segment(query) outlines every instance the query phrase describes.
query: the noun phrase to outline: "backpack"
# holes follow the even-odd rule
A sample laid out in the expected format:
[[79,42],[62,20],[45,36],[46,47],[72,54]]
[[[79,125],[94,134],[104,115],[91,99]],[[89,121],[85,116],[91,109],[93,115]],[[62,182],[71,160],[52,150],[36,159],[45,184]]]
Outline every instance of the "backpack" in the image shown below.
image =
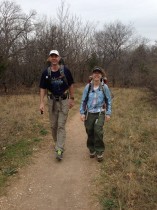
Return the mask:
[[[107,84],[108,82],[108,80],[106,76],[101,78],[101,83],[103,84]],[[89,76],[88,84],[89,83],[93,82],[92,81],[92,76]],[[110,90],[111,97],[113,100],[114,96],[114,95],[112,91]],[[89,89],[89,91],[90,91],[90,90]]]
[[[67,86],[69,86],[68,83],[67,79],[64,73],[64,66],[65,65],[61,64],[59,69],[60,73],[61,76],[58,78],[63,79]],[[48,79],[50,85],[52,80],[51,75],[51,68],[50,65],[47,69],[48,73]]]
[[[83,102],[84,114],[86,114],[88,110],[87,104],[88,102],[89,97],[89,93],[91,89],[92,83],[92,81],[90,81],[88,89],[87,94]],[[104,109],[108,109],[107,104],[108,104],[108,100],[106,96],[104,88],[104,84],[105,84],[103,80],[102,80],[100,84],[100,87],[104,95],[104,100],[105,102],[103,106]]]

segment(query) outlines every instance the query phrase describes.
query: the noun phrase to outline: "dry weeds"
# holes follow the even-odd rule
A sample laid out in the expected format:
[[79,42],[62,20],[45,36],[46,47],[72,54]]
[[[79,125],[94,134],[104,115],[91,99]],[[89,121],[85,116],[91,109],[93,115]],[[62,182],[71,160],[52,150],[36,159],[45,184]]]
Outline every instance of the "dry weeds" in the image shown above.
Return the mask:
[[29,158],[33,152],[38,150],[43,140],[43,136],[47,134],[49,129],[44,125],[42,123],[42,118],[39,111],[39,95],[4,95],[0,97],[0,111],[1,109],[0,117],[0,160],[1,158],[0,165],[0,194],[4,193],[4,188],[7,182],[8,178],[18,172],[19,168],[26,164],[28,162]]
[[[105,128],[106,133],[105,138],[106,145],[105,160],[102,165],[101,178],[98,182],[100,200],[104,210],[156,210],[157,208],[156,200],[157,196],[157,143],[157,109],[152,103],[151,94],[148,90],[126,89],[112,89],[114,94],[112,120],[108,123],[106,123]],[[0,168],[0,188],[6,180],[7,176],[15,173],[20,164],[18,161],[28,157],[34,149],[38,147],[36,143],[41,141],[43,136],[49,131],[49,123],[47,114],[39,117],[39,95],[22,95],[6,96],[0,96],[0,108],[1,112],[0,117],[0,155],[1,159]],[[74,112],[79,111],[79,107],[82,90],[80,88],[76,95],[76,107],[70,112],[70,116],[72,116]],[[47,124],[42,125],[43,117],[47,119]],[[16,157],[14,153],[18,154]],[[16,146],[12,148],[15,144]]]
[[105,125],[106,136],[105,138],[106,146],[105,161],[102,168],[101,185],[101,200],[104,210],[110,210],[114,209],[125,210],[157,210],[157,205],[156,201],[157,195],[157,130],[157,111],[156,106],[150,104],[151,94],[148,90],[126,89],[115,89],[114,91],[113,108],[112,119],[109,123]]
[[31,138],[37,134],[36,132],[37,132],[41,129],[42,125],[40,121],[39,114],[40,114],[39,109],[39,96],[37,95],[3,95],[5,96],[1,96],[0,105],[1,114],[0,115],[0,146],[1,150],[9,144],[13,144],[17,142],[22,138],[23,139],[27,138],[27,139]]

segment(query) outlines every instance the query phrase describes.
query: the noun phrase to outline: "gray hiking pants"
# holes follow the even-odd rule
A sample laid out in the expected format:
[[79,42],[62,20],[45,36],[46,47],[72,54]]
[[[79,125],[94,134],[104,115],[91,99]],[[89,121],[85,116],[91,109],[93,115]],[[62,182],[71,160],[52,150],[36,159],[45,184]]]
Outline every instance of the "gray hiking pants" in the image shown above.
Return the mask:
[[49,113],[50,123],[52,131],[52,136],[55,143],[55,149],[56,151],[60,149],[62,151],[64,151],[64,147],[66,135],[65,126],[67,120],[69,108],[68,103],[68,99],[57,101],[48,98],[48,103]]

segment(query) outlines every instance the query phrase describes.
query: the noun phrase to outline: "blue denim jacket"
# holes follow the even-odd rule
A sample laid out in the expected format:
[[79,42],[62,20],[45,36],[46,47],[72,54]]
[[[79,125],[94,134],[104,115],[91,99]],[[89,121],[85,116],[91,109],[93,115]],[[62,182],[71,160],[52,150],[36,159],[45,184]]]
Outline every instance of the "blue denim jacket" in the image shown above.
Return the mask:
[[[92,113],[96,113],[99,112],[104,111],[103,105],[105,104],[105,99],[104,94],[102,88],[104,88],[104,91],[107,99],[106,102],[106,115],[111,115],[111,96],[110,91],[107,85],[105,83],[103,86],[99,86],[99,88],[95,90],[93,89],[93,85],[92,83],[91,88],[89,93],[88,100],[86,106],[87,111]],[[85,111],[84,102],[88,92],[89,85],[88,83],[84,89],[81,102],[80,109],[80,113],[83,114],[84,114],[86,110]]]

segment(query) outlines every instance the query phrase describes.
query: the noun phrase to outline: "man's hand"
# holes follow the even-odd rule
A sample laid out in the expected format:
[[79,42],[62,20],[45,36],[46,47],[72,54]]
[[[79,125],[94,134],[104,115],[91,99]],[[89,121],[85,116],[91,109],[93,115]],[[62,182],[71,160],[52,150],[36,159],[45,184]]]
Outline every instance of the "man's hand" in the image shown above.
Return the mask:
[[44,111],[44,98],[46,94],[46,89],[44,89],[40,88],[40,108],[39,108],[42,115]]
[[69,108],[71,109],[74,105],[75,104],[73,99],[69,99]]
[[44,103],[41,103],[40,106],[40,108],[39,108],[42,115],[44,112]]

